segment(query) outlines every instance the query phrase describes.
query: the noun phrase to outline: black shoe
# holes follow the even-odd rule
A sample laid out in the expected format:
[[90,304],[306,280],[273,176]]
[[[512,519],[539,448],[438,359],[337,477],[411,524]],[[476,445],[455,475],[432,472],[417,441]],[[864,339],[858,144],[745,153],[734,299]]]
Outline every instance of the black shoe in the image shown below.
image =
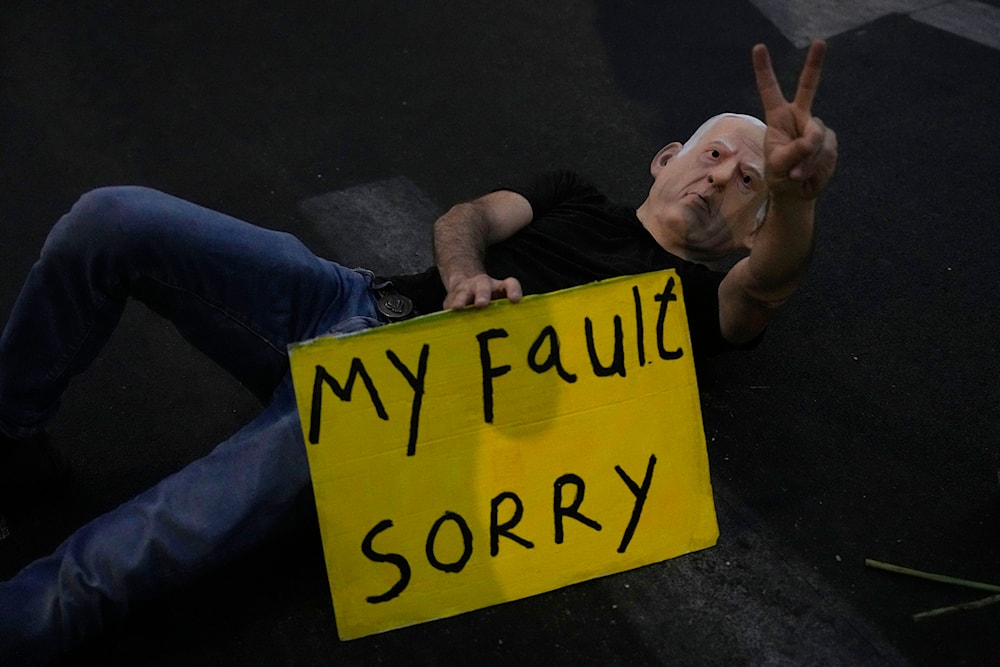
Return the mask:
[[0,434],[0,508],[13,509],[29,503],[33,503],[63,496],[68,489],[69,475],[69,466],[65,459],[51,444],[46,434],[42,434],[25,439],[14,439]]

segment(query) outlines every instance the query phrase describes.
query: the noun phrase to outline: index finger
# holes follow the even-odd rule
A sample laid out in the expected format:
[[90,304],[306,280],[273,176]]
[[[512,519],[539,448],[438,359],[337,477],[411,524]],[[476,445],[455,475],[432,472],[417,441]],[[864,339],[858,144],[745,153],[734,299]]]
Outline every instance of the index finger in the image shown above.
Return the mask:
[[810,111],[820,81],[822,68],[826,50],[826,43],[821,40],[814,40],[811,45],[806,57],[806,61],[800,76],[794,102],[796,107],[806,112]]
[[757,87],[765,113],[786,103],[773,69],[768,49],[764,44],[758,44],[753,47],[752,57]]

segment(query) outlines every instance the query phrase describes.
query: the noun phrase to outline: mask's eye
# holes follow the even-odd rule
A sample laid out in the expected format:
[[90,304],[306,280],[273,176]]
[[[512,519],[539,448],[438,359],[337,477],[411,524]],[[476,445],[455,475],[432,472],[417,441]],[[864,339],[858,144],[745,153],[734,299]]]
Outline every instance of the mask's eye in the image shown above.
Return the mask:
[[752,186],[753,184],[753,179],[752,177],[748,175],[744,175],[743,178],[743,183],[747,186]]
[[713,148],[710,152],[711,157],[716,159],[720,157],[720,155],[721,155],[719,151]]

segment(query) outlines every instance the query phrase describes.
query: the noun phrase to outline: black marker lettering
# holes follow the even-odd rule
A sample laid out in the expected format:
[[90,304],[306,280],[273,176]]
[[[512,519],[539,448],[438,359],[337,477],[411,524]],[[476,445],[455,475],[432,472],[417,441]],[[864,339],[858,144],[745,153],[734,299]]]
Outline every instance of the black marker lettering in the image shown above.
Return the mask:
[[633,536],[641,515],[648,493],[656,460],[655,454],[650,456],[645,475],[641,487],[637,485],[624,471],[619,465],[614,467],[636,499],[632,514],[617,551],[621,554],[625,552]]
[[644,366],[646,362],[645,358],[644,335],[643,317],[642,306],[638,286],[633,286],[632,289],[635,307],[637,342],[638,359],[640,367]]
[[[472,541],[473,537],[470,529],[462,516],[454,512],[446,511],[433,525],[429,532],[426,544],[426,556],[430,565],[443,572],[454,573],[460,572],[468,561],[472,554]],[[436,558],[434,547],[438,532],[445,521],[453,521],[459,528],[462,536],[463,546],[463,553],[455,563],[443,563]]]
[[385,421],[389,418],[380,399],[377,391],[361,360],[355,357],[352,361],[347,383],[342,387],[334,377],[329,374],[323,366],[317,364],[314,382],[311,407],[309,442],[315,444],[319,443],[322,406],[322,388],[324,384],[328,385],[334,393],[343,401],[350,401],[353,387],[356,378],[360,376],[368,392],[378,416]]
[[654,297],[655,301],[660,302],[660,306],[657,324],[657,339],[659,354],[661,359],[668,360],[679,359],[683,354],[683,349],[680,347],[673,351],[666,351],[664,347],[663,338],[663,334],[665,318],[669,302],[678,300],[676,296],[673,292],[674,282],[674,278],[670,277],[667,282],[664,291]]
[[414,392],[414,396],[411,408],[411,415],[409,435],[407,447],[407,456],[414,456],[418,432],[420,411],[425,390],[425,383],[429,349],[429,344],[423,344],[418,364],[418,371],[415,377],[392,350],[387,350],[386,354],[389,359],[405,378]]
[[375,536],[393,526],[392,520],[383,520],[369,531],[362,542],[361,551],[366,557],[374,562],[384,562],[394,564],[400,570],[400,579],[386,592],[380,595],[369,596],[365,599],[372,604],[386,602],[399,596],[409,583],[411,576],[411,570],[408,562],[402,555],[393,553],[383,554],[374,551],[372,543]]
[[626,372],[624,358],[623,336],[622,331],[622,321],[619,315],[614,315],[615,341],[614,358],[611,366],[606,367],[602,366],[595,350],[593,331],[593,324],[589,317],[585,318],[585,332],[588,351],[595,376],[604,377],[617,374],[625,378]]
[[[535,372],[541,374],[554,366],[559,376],[567,383],[574,383],[577,379],[577,375],[567,372],[562,366],[558,336],[553,326],[549,325],[544,328],[534,342],[529,350],[528,357],[528,365]],[[536,358],[542,345],[545,340],[549,340],[549,355],[543,362],[539,363]]]
[[[491,502],[490,544],[491,556],[497,556],[499,549],[499,539],[501,535],[508,538],[529,549],[534,547],[533,543],[510,532],[512,528],[518,524],[523,514],[523,504],[519,497],[513,492],[503,492],[493,498]],[[513,516],[502,524],[498,524],[498,509],[503,500],[512,500],[515,506]]]
[[[563,516],[570,517],[597,531],[601,530],[601,524],[581,514],[578,509],[583,500],[585,489],[584,481],[579,476],[572,474],[565,474],[557,479],[554,484],[554,493],[553,510],[555,525],[555,544],[561,544],[564,538],[563,523]],[[571,505],[567,507],[562,506],[562,487],[567,484],[573,484],[576,488],[576,494]]]
[[504,365],[493,368],[489,348],[489,340],[495,338],[504,338],[508,336],[506,330],[497,328],[478,333],[476,337],[479,343],[483,380],[484,422],[493,423],[493,378],[501,376],[511,371],[511,365]]

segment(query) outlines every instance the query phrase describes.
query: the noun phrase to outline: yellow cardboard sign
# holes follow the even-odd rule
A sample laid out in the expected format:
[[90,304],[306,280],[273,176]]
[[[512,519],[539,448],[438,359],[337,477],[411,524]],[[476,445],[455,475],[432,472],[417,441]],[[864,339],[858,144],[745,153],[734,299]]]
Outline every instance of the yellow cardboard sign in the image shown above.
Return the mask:
[[714,545],[718,536],[696,380],[680,282],[673,270],[620,278],[477,310],[439,313],[345,337],[325,337],[291,346],[291,365],[313,484],[339,634],[349,639],[478,609],[670,558]]

